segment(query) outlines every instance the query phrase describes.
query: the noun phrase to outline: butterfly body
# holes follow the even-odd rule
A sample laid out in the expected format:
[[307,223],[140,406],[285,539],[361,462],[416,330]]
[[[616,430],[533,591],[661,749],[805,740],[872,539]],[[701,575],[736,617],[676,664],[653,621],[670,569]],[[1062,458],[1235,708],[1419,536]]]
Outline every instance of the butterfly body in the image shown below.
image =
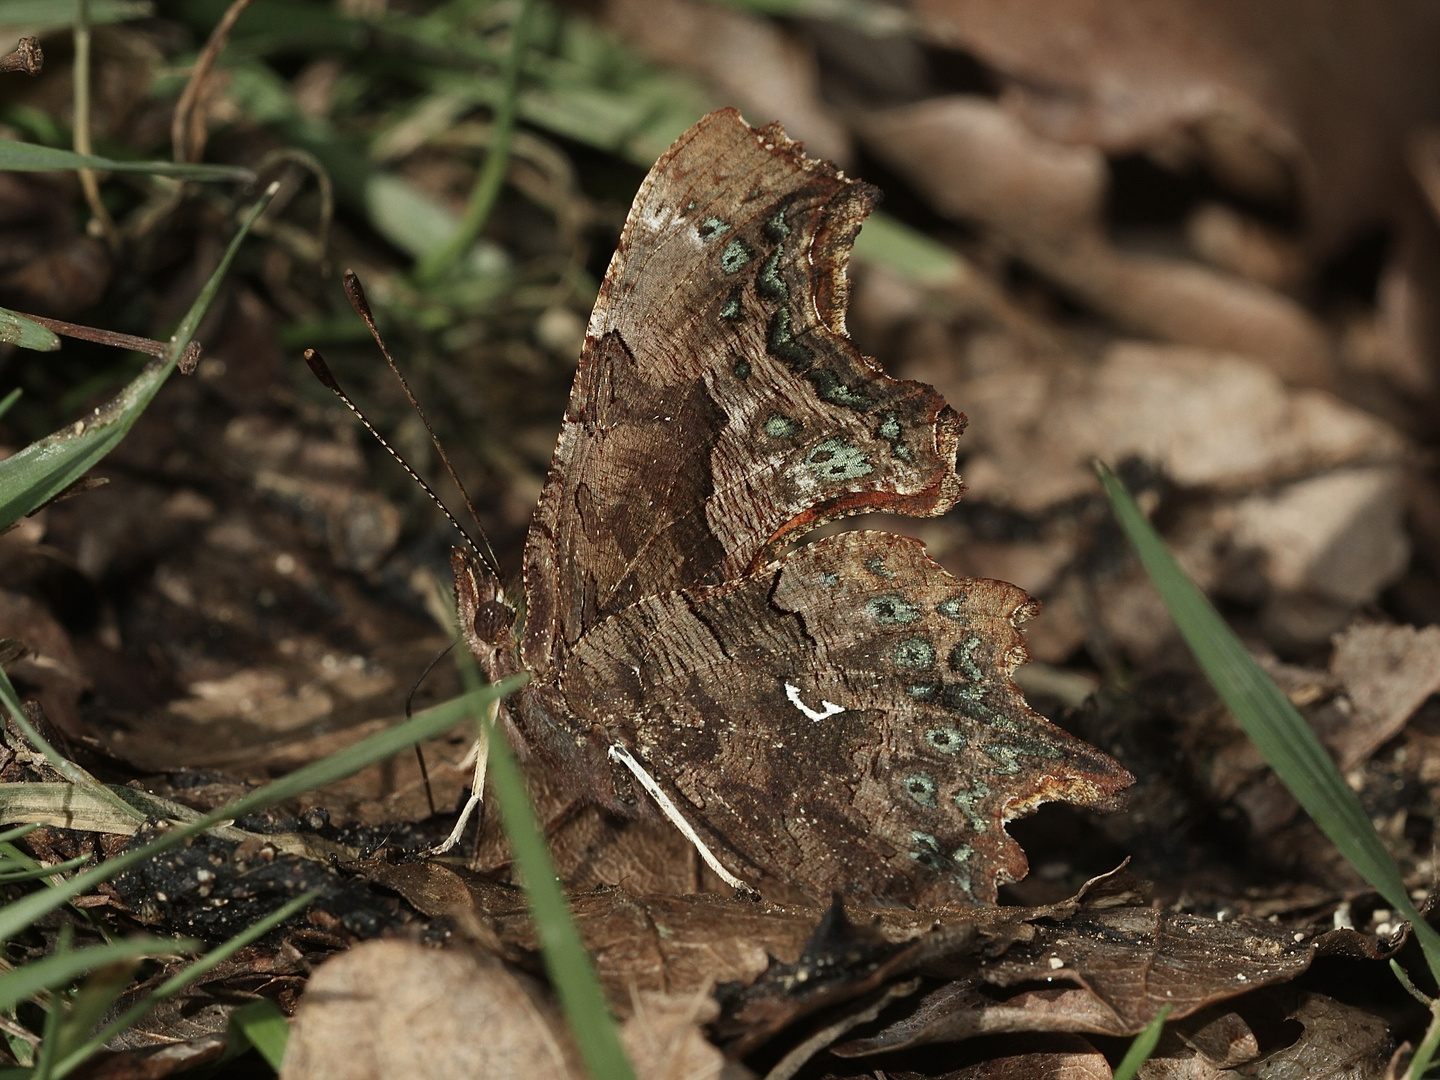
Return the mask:
[[524,668],[534,677],[510,710],[516,736],[587,797],[620,813],[644,813],[651,803],[616,757],[634,756],[739,877],[823,896],[834,891],[911,903],[993,903],[997,883],[1023,875],[1026,860],[1002,824],[1046,799],[1099,802],[1130,781],[1119,765],[1030,712],[1010,677],[1025,655],[1018,625],[1037,605],[1007,583],[955,579],[926,557],[919,542],[885,533],[843,532],[782,555],[786,545],[825,521],[872,510],[932,517],[953,508],[964,488],[954,467],[963,420],[927,385],[890,379],[845,336],[845,259],[875,191],[804,155],[776,126],[754,130],[729,109],[702,119],[659,160],[639,192],[594,309],[552,467],[525,546],[525,624],[513,634],[497,581],[465,556],[456,555],[457,591],[470,645],[492,679]]

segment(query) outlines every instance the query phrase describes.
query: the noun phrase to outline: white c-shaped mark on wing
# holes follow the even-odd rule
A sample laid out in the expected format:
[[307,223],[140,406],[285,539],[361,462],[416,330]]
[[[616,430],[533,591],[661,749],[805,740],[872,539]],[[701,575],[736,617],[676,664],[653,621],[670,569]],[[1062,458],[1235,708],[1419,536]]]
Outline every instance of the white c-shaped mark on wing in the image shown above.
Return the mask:
[[818,711],[809,707],[801,700],[799,687],[794,684],[788,682],[784,684],[787,698],[796,708],[813,721],[819,721],[846,711],[845,707],[831,702],[822,700],[823,711]]

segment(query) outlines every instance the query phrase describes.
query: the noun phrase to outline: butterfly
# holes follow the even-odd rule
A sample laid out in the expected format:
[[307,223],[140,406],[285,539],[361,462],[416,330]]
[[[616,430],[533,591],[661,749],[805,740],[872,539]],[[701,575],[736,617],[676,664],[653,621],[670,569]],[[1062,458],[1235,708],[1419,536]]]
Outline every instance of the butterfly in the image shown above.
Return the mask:
[[532,680],[505,704],[504,719],[517,742],[579,794],[625,816],[665,813],[731,884],[916,904],[994,904],[999,884],[1024,876],[1026,859],[1004,824],[1047,800],[1101,803],[1132,781],[1121,765],[1032,712],[1011,677],[1026,656],[1019,624],[1039,608],[1020,588],[1000,581],[952,578],[913,538],[856,530],[798,543],[821,523],[871,511],[933,517],[952,509],[964,490],[955,465],[964,420],[929,385],[892,379],[850,342],[845,325],[848,251],[879,193],[804,153],[776,124],[754,130],[732,109],[705,116],[658,160],[638,191],[591,317],[556,451],[524,547],[524,619],[519,625],[494,571],[460,548],[452,558],[464,637],[490,679],[528,670]]

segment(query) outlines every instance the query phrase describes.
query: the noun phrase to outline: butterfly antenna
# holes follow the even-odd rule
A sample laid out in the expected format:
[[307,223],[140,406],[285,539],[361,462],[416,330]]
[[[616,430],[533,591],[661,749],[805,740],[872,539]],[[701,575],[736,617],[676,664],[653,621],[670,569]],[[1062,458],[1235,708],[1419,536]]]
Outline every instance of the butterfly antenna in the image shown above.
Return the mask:
[[497,579],[500,577],[498,562],[473,504],[437,435],[380,335],[359,278],[353,271],[346,271],[342,279],[343,287],[353,308],[365,323],[372,337],[429,435],[441,462],[461,496],[468,512],[477,529],[484,552],[480,557]]
[[426,493],[464,539],[466,544],[482,562],[494,572],[493,553],[488,555],[479,548],[464,527],[440,499],[433,489],[409,464],[375,427],[337,382],[323,357],[315,349],[305,349],[302,355],[315,377],[343,403],[385,450]]
[[[437,663],[447,655],[456,643],[452,641],[430,661],[412,685],[405,698],[404,715],[407,720],[412,717],[414,699],[424,681],[434,669]],[[428,768],[421,745],[417,742],[414,747],[425,791],[431,817],[437,813]]]

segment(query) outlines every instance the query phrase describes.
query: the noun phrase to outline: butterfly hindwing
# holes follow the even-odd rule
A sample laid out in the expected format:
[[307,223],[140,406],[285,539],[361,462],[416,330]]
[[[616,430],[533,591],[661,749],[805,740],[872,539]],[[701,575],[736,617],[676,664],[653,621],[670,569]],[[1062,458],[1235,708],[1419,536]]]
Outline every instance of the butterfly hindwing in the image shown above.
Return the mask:
[[1020,589],[1002,582],[954,578],[925,556],[920,542],[884,533],[851,532],[816,542],[750,576],[709,589],[684,590],[646,599],[601,622],[576,645],[559,688],[568,707],[634,753],[663,784],[688,818],[717,840],[722,859],[739,857],[735,870],[799,886],[822,898],[833,890],[918,903],[994,903],[998,884],[1024,876],[1025,858],[1003,825],[1046,799],[1097,802],[1130,782],[1120,766],[1031,711],[1010,676],[1025,654],[1017,624],[1035,605]]

